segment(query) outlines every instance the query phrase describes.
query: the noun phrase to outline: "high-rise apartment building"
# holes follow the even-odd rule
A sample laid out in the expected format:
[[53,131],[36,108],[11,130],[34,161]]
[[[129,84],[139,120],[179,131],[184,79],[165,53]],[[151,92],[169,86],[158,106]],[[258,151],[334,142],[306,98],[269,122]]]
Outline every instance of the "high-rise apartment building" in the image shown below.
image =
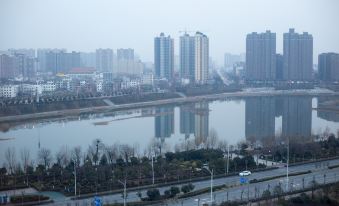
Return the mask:
[[193,82],[195,78],[195,38],[186,33],[184,35],[180,37],[180,77],[183,79],[188,79]]
[[186,33],[180,37],[180,77],[183,79],[187,79],[193,82],[203,84],[207,82],[208,78],[210,64],[209,49],[209,41],[208,37],[204,34],[200,32],[196,32],[195,36],[191,36]]
[[81,53],[72,51],[74,52],[69,53],[61,51],[55,51],[51,51],[46,53],[46,69],[54,74],[61,73],[65,73],[69,72],[70,69],[81,66],[80,54]]
[[320,80],[329,82],[334,81],[339,81],[339,54],[337,53],[323,53],[318,56],[318,68],[319,78]]
[[283,38],[283,49],[284,63],[283,76],[284,80],[291,81],[310,81],[313,77],[312,73],[313,69],[313,39],[312,35],[305,32],[302,34],[295,33],[294,29],[290,29],[288,33],[284,33]]
[[30,58],[34,58],[36,57],[35,53],[36,53],[35,49],[11,49],[7,50],[9,51],[11,55],[19,54],[23,54],[25,56]]
[[15,72],[14,72],[16,76],[20,76],[24,79],[22,80],[29,80],[33,79],[36,75],[36,62],[35,58],[33,58],[24,54],[19,53],[15,53],[14,58],[15,56]]
[[122,48],[117,50],[117,57],[116,62],[114,65],[114,73],[118,74],[137,75],[141,75],[143,71],[143,67],[144,67],[141,61],[136,58],[134,53],[134,49],[129,48],[127,49],[122,49]]
[[279,54],[276,54],[276,74],[275,79],[278,80],[282,80],[283,78],[283,55]]
[[247,35],[246,40],[246,71],[245,76],[247,80],[252,81],[265,81],[274,80],[276,75],[276,34],[269,31],[264,32],[266,33],[258,33],[254,32]]
[[96,53],[94,52],[81,52],[80,55],[81,63],[81,67],[88,67],[95,68],[96,66]]
[[114,54],[112,49],[97,49],[96,52],[96,68],[98,71],[107,72],[112,72],[113,70],[113,62]]
[[35,49],[9,49],[8,51],[11,56],[13,56],[15,60],[15,70],[13,71],[15,76],[23,78],[23,80],[32,80],[32,78],[36,76],[37,66],[37,61],[35,53]]
[[134,49],[128,48],[129,49],[125,49],[119,48],[121,49],[117,49],[117,58],[118,62],[120,60],[133,60],[134,62]]
[[13,78],[15,77],[15,58],[12,56],[5,54],[1,54],[0,57],[0,79],[4,79]]
[[[53,53],[58,53],[62,52],[66,53],[66,49],[50,49],[46,48],[48,49],[38,49],[37,52],[37,60],[38,68],[37,70],[41,72],[46,72],[55,71],[55,69],[51,69],[52,66],[53,68],[53,61],[54,63],[53,57]],[[54,59],[56,59],[56,55],[54,55]],[[49,55],[47,54],[50,53]],[[55,63],[54,66],[55,68]]]
[[159,37],[155,37],[154,42],[154,62],[155,72],[156,78],[165,78],[168,80],[172,80],[173,76],[174,68],[174,40],[169,36],[166,37],[162,32]]
[[195,82],[197,83],[204,84],[207,82],[209,73],[209,41],[208,37],[204,34],[200,32],[196,32],[196,35],[194,36],[195,44],[194,42],[195,48]]
[[224,68],[226,69],[233,68],[235,64],[242,62],[245,62],[245,54],[243,53],[238,55],[238,54],[225,53],[224,56]]

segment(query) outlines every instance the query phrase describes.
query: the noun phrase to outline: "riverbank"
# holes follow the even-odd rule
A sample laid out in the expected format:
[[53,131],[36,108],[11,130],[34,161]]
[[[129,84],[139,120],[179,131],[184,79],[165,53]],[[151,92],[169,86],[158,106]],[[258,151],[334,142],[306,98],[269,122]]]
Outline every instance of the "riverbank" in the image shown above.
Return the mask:
[[[79,115],[83,113],[99,113],[103,112],[125,110],[162,105],[171,104],[179,104],[192,102],[205,101],[209,101],[226,98],[238,98],[268,96],[334,96],[339,96],[339,92],[335,92],[327,90],[271,90],[267,91],[263,90],[257,91],[246,91],[227,93],[211,94],[207,95],[184,97],[179,97],[164,99],[160,99],[152,101],[146,101],[130,103],[122,104],[115,104],[100,106],[93,106],[84,108],[70,109],[64,109],[56,111],[41,112],[28,114],[5,116],[0,117],[0,123],[6,123],[24,121],[38,119],[56,118],[60,117],[69,116],[74,116]],[[104,100],[105,96],[101,99]]]

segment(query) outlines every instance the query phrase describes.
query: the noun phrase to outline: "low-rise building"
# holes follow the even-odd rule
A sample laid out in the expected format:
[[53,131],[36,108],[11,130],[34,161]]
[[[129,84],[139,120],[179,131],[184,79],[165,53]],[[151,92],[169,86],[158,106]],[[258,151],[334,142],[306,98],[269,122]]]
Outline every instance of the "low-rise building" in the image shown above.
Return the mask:
[[141,77],[141,84],[144,85],[153,85],[154,81],[154,78],[152,73],[148,74],[143,74]]
[[96,76],[96,70],[94,68],[80,67],[76,67],[78,68],[73,68],[65,75],[71,78],[83,79],[87,78],[94,79]]
[[42,92],[54,92],[56,89],[56,84],[52,81],[47,81],[47,82],[40,84],[42,88]]
[[96,84],[96,91],[98,92],[102,92],[103,90],[103,81],[97,81]]
[[20,85],[20,91],[22,94],[29,95],[33,95],[33,96],[37,95],[41,95],[42,93],[42,86],[38,84],[24,84]]
[[8,98],[12,98],[16,97],[19,91],[19,86],[17,85],[3,85],[1,86],[0,87],[0,97]]
[[121,88],[123,89],[132,88],[140,86],[140,80],[138,79],[131,79],[129,80],[125,80],[121,82]]

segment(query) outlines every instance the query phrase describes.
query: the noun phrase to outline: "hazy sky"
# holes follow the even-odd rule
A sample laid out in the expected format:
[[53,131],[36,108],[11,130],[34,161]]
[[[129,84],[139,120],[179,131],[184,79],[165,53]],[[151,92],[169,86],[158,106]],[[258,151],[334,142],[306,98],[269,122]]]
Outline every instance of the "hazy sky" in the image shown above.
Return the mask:
[[178,54],[178,43],[179,31],[186,29],[190,31],[200,30],[208,35],[210,39],[210,53],[212,57],[222,64],[224,52],[240,53],[245,51],[245,35],[253,31],[262,32],[268,29],[277,33],[277,52],[282,52],[282,34],[292,27],[298,32],[308,31],[314,38],[314,58],[318,53],[331,51],[339,53],[339,0],[20,0],[0,0],[0,50],[11,48],[66,48],[70,50],[77,50],[90,51],[99,48],[134,48],[143,61],[153,61],[153,38],[161,32],[169,34],[175,38],[176,54]]

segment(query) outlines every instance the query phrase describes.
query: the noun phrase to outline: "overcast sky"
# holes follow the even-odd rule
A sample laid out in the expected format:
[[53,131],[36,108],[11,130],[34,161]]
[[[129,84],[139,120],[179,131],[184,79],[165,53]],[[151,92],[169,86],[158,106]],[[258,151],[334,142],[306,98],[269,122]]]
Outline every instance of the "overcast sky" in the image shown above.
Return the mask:
[[210,39],[210,53],[212,57],[222,64],[224,52],[240,53],[245,51],[245,38],[246,34],[254,31],[263,32],[268,29],[277,33],[277,52],[282,52],[282,34],[292,27],[298,32],[306,31],[312,34],[314,38],[314,57],[323,52],[339,52],[339,0],[0,0],[0,50],[11,48],[66,48],[70,50],[92,51],[98,48],[134,48],[136,53],[145,61],[153,61],[153,38],[162,31],[174,37],[176,46],[175,50],[178,55],[178,38],[181,30],[194,31],[198,30],[207,34]]

